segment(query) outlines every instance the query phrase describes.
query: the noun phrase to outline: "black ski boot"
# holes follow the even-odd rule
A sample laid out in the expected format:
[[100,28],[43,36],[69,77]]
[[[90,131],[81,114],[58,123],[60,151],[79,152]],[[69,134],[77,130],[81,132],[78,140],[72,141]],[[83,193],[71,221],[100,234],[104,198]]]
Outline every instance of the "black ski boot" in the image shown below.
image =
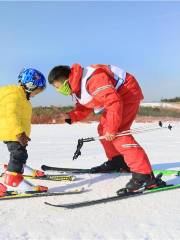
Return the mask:
[[155,178],[153,173],[149,174],[133,173],[132,172],[132,177],[130,181],[126,184],[126,189],[131,192],[135,192],[145,187],[146,189],[150,189],[158,186],[158,184],[156,180],[156,178]]
[[101,173],[118,172],[130,172],[130,170],[126,163],[125,164],[124,159],[122,155],[118,155],[120,156],[116,156],[111,159],[113,160],[109,160],[103,163],[102,165],[91,168],[91,173]]

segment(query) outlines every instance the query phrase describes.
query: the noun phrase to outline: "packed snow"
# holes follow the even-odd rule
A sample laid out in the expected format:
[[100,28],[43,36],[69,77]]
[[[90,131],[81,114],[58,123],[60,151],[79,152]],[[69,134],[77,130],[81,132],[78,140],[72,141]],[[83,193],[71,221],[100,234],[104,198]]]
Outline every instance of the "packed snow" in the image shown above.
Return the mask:
[[[4,201],[0,201],[0,239],[9,240],[31,240],[42,240],[71,239],[75,240],[94,239],[102,240],[107,239],[137,240],[162,239],[180,239],[180,190],[175,190],[144,196],[93,206],[71,210],[66,210],[45,205],[45,201],[52,203],[60,204],[93,199],[114,195],[118,189],[124,187],[131,176],[115,174],[99,174],[95,175],[85,174],[83,175],[77,175],[77,180],[73,182],[53,182],[34,180],[32,183],[45,184],[53,191],[68,190],[83,186],[88,190],[79,195],[48,197],[28,199]],[[71,126],[63,124],[59,125],[33,125],[31,137],[32,141],[29,143],[28,150],[29,154],[28,165],[36,168],[40,168],[42,164],[65,167],[79,167],[86,168],[98,165],[106,161],[106,158],[101,145],[98,141],[95,142],[85,143],[82,149],[82,155],[76,160],[72,161],[72,157],[75,150],[78,138],[97,136],[97,123],[87,124],[82,124],[78,123]],[[174,127],[172,131],[165,129],[139,134],[135,136],[138,141],[145,149],[148,154],[154,169],[180,169],[180,123],[171,123]],[[9,154],[4,144],[0,142],[0,163],[8,162]],[[180,177],[163,177],[170,183],[180,183]],[[157,123],[149,124],[134,124],[133,127],[156,126]]]
[[157,107],[165,108],[174,109],[180,109],[180,103],[173,103],[159,102],[154,102],[150,103],[143,102],[142,101],[141,106],[146,107],[154,107],[152,108]]

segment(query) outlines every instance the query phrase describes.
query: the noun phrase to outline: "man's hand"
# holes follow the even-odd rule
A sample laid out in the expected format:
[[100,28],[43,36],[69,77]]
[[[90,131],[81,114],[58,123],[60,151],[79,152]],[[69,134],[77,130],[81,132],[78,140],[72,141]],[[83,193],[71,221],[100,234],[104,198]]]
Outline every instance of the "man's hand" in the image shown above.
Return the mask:
[[31,141],[31,139],[27,136],[25,132],[24,132],[20,134],[19,134],[16,136],[19,143],[23,146],[27,146],[29,141]]
[[107,141],[111,141],[115,139],[115,135],[110,133],[106,132],[104,136]]

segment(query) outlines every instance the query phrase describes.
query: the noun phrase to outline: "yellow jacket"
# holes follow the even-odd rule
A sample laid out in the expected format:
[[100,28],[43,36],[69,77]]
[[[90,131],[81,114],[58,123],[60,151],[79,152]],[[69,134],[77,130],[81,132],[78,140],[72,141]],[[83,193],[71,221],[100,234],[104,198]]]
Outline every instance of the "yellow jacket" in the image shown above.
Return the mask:
[[23,88],[21,86],[13,85],[7,85],[9,86],[0,87],[0,141],[17,141],[17,139],[16,135],[21,134],[19,133],[25,132],[28,137],[30,135],[31,125],[32,108],[31,103],[27,100],[26,95]]

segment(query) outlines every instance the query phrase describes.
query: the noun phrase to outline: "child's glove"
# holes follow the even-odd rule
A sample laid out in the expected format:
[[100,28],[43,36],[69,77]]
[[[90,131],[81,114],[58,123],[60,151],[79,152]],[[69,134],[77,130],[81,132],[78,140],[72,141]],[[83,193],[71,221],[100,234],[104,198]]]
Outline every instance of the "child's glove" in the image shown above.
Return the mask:
[[19,134],[16,136],[19,143],[23,146],[27,146],[28,145],[28,141],[31,141],[31,139],[27,136],[25,132],[24,132],[20,134]]

